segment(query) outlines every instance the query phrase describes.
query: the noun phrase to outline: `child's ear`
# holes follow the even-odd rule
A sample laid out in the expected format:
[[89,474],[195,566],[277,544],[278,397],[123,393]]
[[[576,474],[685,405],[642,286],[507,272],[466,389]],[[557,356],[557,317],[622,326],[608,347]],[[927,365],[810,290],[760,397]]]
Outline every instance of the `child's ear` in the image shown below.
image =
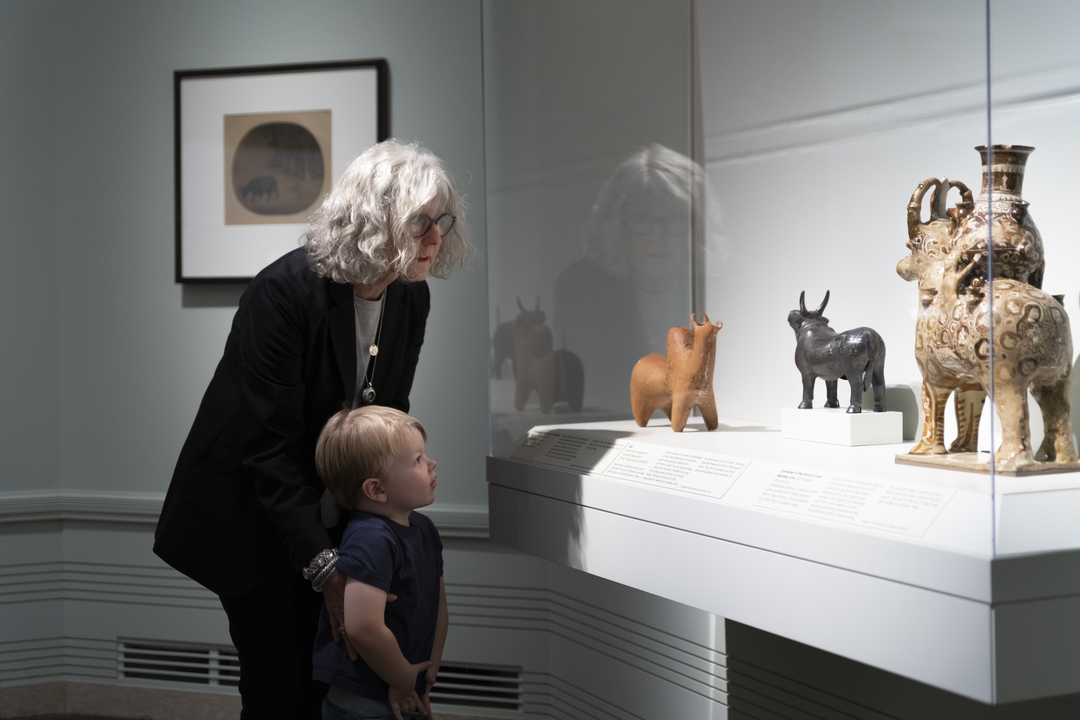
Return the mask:
[[368,478],[362,484],[361,488],[364,496],[373,502],[384,503],[388,500],[381,480],[374,478]]

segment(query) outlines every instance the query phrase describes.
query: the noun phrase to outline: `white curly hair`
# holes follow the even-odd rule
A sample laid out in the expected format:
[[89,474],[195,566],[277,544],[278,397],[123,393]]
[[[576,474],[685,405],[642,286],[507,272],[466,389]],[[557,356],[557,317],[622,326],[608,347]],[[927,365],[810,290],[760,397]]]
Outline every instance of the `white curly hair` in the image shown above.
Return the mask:
[[305,246],[311,267],[318,275],[342,284],[371,284],[391,270],[406,281],[406,272],[418,255],[418,246],[409,229],[409,218],[435,207],[439,213],[448,212],[457,218],[452,230],[445,236],[429,274],[444,278],[454,268],[462,265],[468,249],[468,231],[464,216],[465,202],[455,189],[449,173],[437,157],[417,144],[408,144],[389,139],[368,148],[349,164],[320,207],[313,215],[305,235]]

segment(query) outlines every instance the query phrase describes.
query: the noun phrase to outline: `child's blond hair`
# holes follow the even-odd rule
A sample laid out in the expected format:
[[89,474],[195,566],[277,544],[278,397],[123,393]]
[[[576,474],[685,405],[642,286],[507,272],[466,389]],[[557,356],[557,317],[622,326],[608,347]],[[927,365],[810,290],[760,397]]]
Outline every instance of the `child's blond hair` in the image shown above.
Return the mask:
[[320,434],[315,453],[316,469],[326,487],[339,505],[348,510],[356,510],[363,492],[362,485],[367,478],[387,479],[392,463],[408,439],[408,430],[416,429],[426,441],[426,433],[422,425],[414,418],[396,409],[374,405],[349,410],[341,410],[329,419]]

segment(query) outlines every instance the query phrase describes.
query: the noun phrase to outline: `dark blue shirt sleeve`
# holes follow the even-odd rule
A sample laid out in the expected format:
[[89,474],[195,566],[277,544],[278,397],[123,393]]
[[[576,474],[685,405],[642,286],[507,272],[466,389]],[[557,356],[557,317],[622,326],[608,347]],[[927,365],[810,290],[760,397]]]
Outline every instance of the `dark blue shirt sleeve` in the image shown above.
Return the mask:
[[392,580],[401,563],[400,549],[391,529],[382,521],[374,517],[349,523],[339,548],[339,559],[335,567],[350,577],[389,593]]

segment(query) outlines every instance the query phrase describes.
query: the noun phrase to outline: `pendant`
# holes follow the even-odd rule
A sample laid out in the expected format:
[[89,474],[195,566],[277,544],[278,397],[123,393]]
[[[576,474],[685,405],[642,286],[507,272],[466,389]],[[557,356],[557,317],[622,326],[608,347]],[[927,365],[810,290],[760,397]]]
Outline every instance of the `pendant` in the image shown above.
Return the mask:
[[369,355],[373,356],[377,356],[378,352],[378,347],[376,344],[372,344],[369,348]]
[[365,403],[371,403],[375,400],[376,394],[374,389],[369,382],[367,387],[362,390],[361,396]]

